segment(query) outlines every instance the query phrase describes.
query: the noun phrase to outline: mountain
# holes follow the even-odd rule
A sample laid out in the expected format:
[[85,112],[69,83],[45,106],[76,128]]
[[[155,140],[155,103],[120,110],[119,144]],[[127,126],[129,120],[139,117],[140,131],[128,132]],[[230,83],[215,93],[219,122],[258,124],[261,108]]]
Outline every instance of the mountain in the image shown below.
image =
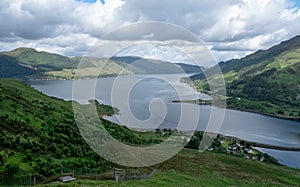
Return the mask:
[[[28,174],[38,173],[37,180],[43,180],[47,177],[52,175],[61,170],[61,163],[71,164],[71,162],[78,162],[77,167],[82,167],[87,164],[92,167],[97,163],[101,163],[105,164],[106,162],[93,152],[85,142],[81,136],[74,120],[71,103],[49,97],[18,81],[9,79],[0,79],[0,148],[0,186],[6,183],[11,184],[4,186],[9,186],[14,182],[20,182],[17,186],[29,185]],[[105,106],[98,106],[107,112],[112,113],[111,107]]]
[[[0,185],[9,186],[13,184],[17,186],[29,185],[29,177],[31,173],[37,177],[37,180],[43,180],[54,175],[61,173],[62,164],[66,173],[75,168],[79,172],[84,173],[87,168],[98,172],[111,171],[112,164],[102,158],[91,149],[83,139],[75,121],[71,101],[67,102],[60,99],[49,97],[35,90],[29,86],[19,81],[11,79],[0,79],[0,180]],[[161,142],[166,136],[157,134],[132,131],[125,127],[114,124],[104,119],[100,118],[105,128],[114,138],[125,143],[132,144],[143,144],[148,145]],[[96,102],[97,111],[100,116],[114,114],[113,108],[109,106],[100,104]],[[91,105],[81,105],[88,108]],[[17,181],[17,185],[13,183]],[[91,103],[96,101],[89,101]],[[73,104],[79,104],[74,102]]]
[[[300,40],[300,36],[297,36],[289,40],[283,42],[266,50],[260,50],[252,54],[240,59],[234,59],[224,62],[220,62],[219,65],[223,73],[226,83],[227,93],[230,97],[227,101],[229,107],[245,110],[247,110],[269,114],[284,117],[300,119]],[[201,87],[208,90],[208,85],[204,83],[205,78],[204,74],[199,74],[191,77],[194,80],[202,80]],[[215,67],[212,67],[208,72],[212,70]]]
[[194,65],[182,63],[174,63],[178,66],[186,73],[196,73],[198,74],[203,72],[201,71],[206,71],[206,68],[201,66]]
[[16,58],[9,56],[1,54],[0,55],[0,78],[20,78],[24,77],[37,75],[39,74],[38,71],[27,65],[19,63]]
[[9,56],[14,57],[15,57],[20,63],[30,65],[38,70],[43,72],[45,71],[56,70],[60,70],[66,68],[76,68],[77,62],[67,57],[60,55],[52,53],[50,53],[42,51],[40,52],[34,49],[30,48],[17,48],[17,49],[7,52],[5,52],[1,53]]
[[194,65],[187,64],[181,63],[173,63],[165,61],[151,59],[147,59],[139,57],[131,56],[124,56],[120,57],[113,57],[109,59],[114,62],[115,62],[130,71],[135,73],[146,74],[165,74],[186,73],[200,73],[202,72],[201,67]]
[[[247,67],[250,67],[256,64],[262,64],[266,65],[271,63],[275,63],[273,62],[280,59],[277,58],[280,57],[281,54],[289,52],[293,52],[297,53],[299,51],[295,50],[300,47],[300,36],[297,36],[287,41],[284,41],[277,45],[270,48],[271,49],[265,50],[260,50],[256,52],[241,59],[233,59],[226,62],[220,62],[219,65],[220,65],[223,72],[224,73],[226,73],[233,70],[237,72]],[[292,56],[284,56],[289,58],[285,59],[281,59],[287,61],[291,58],[297,59],[300,56],[294,56],[294,54],[290,55]],[[250,73],[252,72],[248,72],[246,73]]]
[[[156,60],[146,59],[139,57],[113,57],[110,59],[103,59],[88,57],[76,57],[70,58],[57,54],[40,51],[30,48],[18,48],[8,52],[0,52],[0,74],[4,77],[32,78],[33,76],[42,78],[46,77],[71,79],[74,78],[75,72],[80,62],[84,62],[84,66],[80,66],[80,70],[77,73],[83,77],[89,77],[106,76],[122,74],[159,74],[163,73],[167,74],[176,73],[200,73],[201,69],[196,66],[185,64],[177,64]],[[99,73],[99,67],[101,67],[101,71]]]

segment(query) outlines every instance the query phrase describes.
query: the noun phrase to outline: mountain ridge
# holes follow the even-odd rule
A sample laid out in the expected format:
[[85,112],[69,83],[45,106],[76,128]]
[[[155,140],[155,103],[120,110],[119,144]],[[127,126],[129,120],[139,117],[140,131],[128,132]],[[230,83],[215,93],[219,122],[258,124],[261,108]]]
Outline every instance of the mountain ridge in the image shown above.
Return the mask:
[[[164,61],[152,59],[147,59],[140,57],[129,56],[119,57],[113,57],[109,59],[94,58],[85,56],[81,57],[67,57],[62,55],[37,50],[33,48],[28,48],[22,47],[13,50],[0,53],[3,57],[0,61],[0,66],[4,67],[6,63],[4,57],[9,58],[7,57],[14,58],[15,64],[24,65],[33,69],[36,71],[35,77],[45,78],[49,77],[70,79],[74,78],[75,71],[81,61],[82,62],[80,66],[81,70],[80,71],[84,77],[89,77],[106,76],[122,74],[157,74],[164,73],[168,74],[175,73],[197,73],[201,72],[201,67],[187,64],[166,62]],[[25,73],[23,78],[33,77]],[[6,73],[6,78],[11,78],[15,76],[10,76]],[[13,72],[14,67],[10,67],[10,72]],[[99,67],[104,71],[99,73]],[[24,66],[24,71],[27,72],[26,68]],[[22,71],[21,66],[18,70]],[[87,74],[91,72],[91,76]],[[0,74],[2,73],[0,67]]]
[[[231,108],[256,112],[294,119],[300,119],[300,101],[299,103],[300,95],[300,37],[299,35],[272,47],[266,50],[260,50],[254,53],[240,59],[233,59],[225,62],[221,62],[207,71],[211,71],[218,66],[221,68],[226,84],[227,94],[229,97],[227,100],[227,105]],[[199,91],[200,89],[209,90],[205,75],[202,73],[191,77]]]

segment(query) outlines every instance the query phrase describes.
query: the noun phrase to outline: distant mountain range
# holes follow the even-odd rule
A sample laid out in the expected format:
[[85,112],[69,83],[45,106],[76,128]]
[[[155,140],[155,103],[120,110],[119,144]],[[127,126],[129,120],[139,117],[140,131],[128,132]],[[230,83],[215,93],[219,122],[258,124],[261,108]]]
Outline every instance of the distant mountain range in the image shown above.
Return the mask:
[[[198,73],[202,72],[200,67],[182,63],[174,63],[163,61],[150,59],[146,59],[139,57],[126,56],[122,57],[113,57],[109,59],[103,59],[88,57],[75,57],[71,58],[57,54],[42,51],[40,52],[31,48],[18,48],[8,52],[0,52],[0,77],[29,78],[38,77],[36,78],[47,77],[74,78],[75,70],[80,62],[85,62],[80,67],[79,74],[85,77],[92,76],[92,77],[99,76],[106,76],[120,74],[159,74],[188,73]],[[99,67],[102,68],[99,75]]]
[[[227,93],[230,97],[227,101],[228,105],[234,108],[259,112],[292,118],[300,118],[300,36],[298,36],[274,46],[267,50],[260,50],[252,54],[240,59],[233,59],[225,62],[221,62],[218,64],[223,72],[225,81],[226,81]],[[201,80],[201,89],[209,90],[208,86],[205,82],[206,79],[204,74],[200,73],[191,77],[192,80]],[[212,71],[216,66],[208,70],[206,71]]]
[[[222,70],[226,84],[228,98],[227,103],[229,107],[238,109],[251,111],[283,117],[300,119],[300,35],[283,42],[266,50],[260,50],[252,54],[240,59],[234,59],[224,62],[218,64]],[[5,78],[36,78],[40,79],[47,78],[55,78],[73,79],[76,73],[82,77],[88,77],[109,76],[121,74],[150,74],[195,73],[199,73],[191,77],[197,89],[209,90],[205,76],[200,67],[182,63],[174,63],[132,56],[114,57],[110,59],[103,59],[88,57],[75,57],[71,58],[56,54],[36,50],[29,48],[19,48],[11,51],[0,53],[0,77]],[[80,65],[80,70],[75,70],[80,62],[85,62]],[[207,70],[208,74],[217,66]],[[102,68],[99,74],[99,67]]]
[[123,57],[113,57],[109,60],[116,63],[123,67],[132,72],[146,74],[150,73],[151,74],[155,74],[155,73],[159,74],[163,74],[165,73],[169,74],[182,73],[198,73],[202,72],[203,67],[199,67],[199,66],[182,63],[172,63],[165,61],[149,59],[145,59],[140,57],[125,56]]

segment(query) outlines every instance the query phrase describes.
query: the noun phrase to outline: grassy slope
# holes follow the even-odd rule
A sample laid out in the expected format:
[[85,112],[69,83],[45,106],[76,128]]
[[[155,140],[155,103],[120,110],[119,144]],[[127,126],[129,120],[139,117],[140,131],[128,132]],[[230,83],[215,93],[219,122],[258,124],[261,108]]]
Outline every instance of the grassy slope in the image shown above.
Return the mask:
[[[295,119],[300,119],[300,103],[297,97],[300,92],[299,84],[300,86],[300,35],[288,41],[284,42],[265,51],[259,51],[253,54],[238,60],[231,60],[227,62],[221,62],[220,66],[224,74],[224,78],[226,82],[227,93],[230,98],[227,101],[228,107],[237,109],[263,113],[280,117]],[[196,87],[200,88],[208,89],[205,81],[195,81]],[[204,76],[199,76],[192,77],[195,79],[204,79]],[[235,99],[239,97],[240,99]]]
[[7,77],[14,78],[22,78],[22,77],[38,75],[38,73],[36,70],[32,69],[29,67],[27,67],[20,65],[16,58],[1,54],[0,55],[0,78],[9,78]]
[[75,75],[81,77],[89,77],[106,76],[122,74],[129,74],[132,72],[127,70],[120,65],[112,61],[111,61],[107,63],[106,60],[87,57],[77,57],[71,59],[75,61],[80,62],[80,68],[76,69],[69,69],[71,68],[61,70],[59,71],[50,71],[45,73],[50,76],[65,78],[68,79],[73,79]]
[[[38,178],[43,179],[60,172],[60,167],[63,162],[65,166],[76,167],[80,170],[86,167],[102,171],[113,166],[101,158],[91,150],[81,136],[74,120],[72,109],[72,103],[49,97],[16,80],[8,79],[0,79],[0,161],[0,183],[13,177],[6,167],[17,165],[18,171],[23,172],[29,175],[30,170],[34,173],[39,173]],[[154,134],[133,132],[126,128],[110,123],[109,121],[103,120],[104,127],[115,137],[119,140],[131,144],[150,144],[158,142],[164,138],[162,134],[154,136]],[[113,107],[98,104],[97,107],[99,115],[113,114]]]
[[43,51],[39,52],[34,49],[30,48],[20,48],[7,52],[1,53],[9,56],[14,57],[21,63],[33,66],[34,67],[43,72],[46,71],[54,70],[58,70],[69,67],[75,68],[77,63],[76,61],[64,56],[52,53],[44,52]]
[[[0,82],[0,101],[1,106],[0,111],[0,128],[1,140],[0,142],[1,154],[0,170],[2,174],[1,180],[5,180],[10,177],[10,172],[6,172],[6,166],[18,164],[19,171],[28,173],[31,171],[35,173],[40,173],[39,178],[43,178],[59,171],[60,166],[62,162],[69,162],[70,164],[77,162],[78,166],[82,167],[87,164],[91,166],[97,163],[104,162],[97,155],[90,150],[80,135],[73,118],[73,114],[71,110],[71,102],[66,102],[49,97],[34,90],[28,86],[18,81],[12,80],[2,80]],[[79,162],[77,159],[83,159]],[[110,108],[106,110],[112,111]]]
[[[85,167],[98,169],[100,171],[110,170],[112,164],[107,162],[91,151],[82,139],[73,120],[71,108],[71,102],[67,102],[49,97],[34,90],[28,86],[18,81],[7,79],[0,79],[0,117],[0,129],[1,139],[0,144],[1,152],[0,174],[9,177],[5,170],[6,165],[18,164],[19,170],[27,174],[25,178],[20,178],[26,183],[30,171],[34,173],[39,173],[45,176],[37,176],[42,179],[46,178],[54,174],[60,173],[62,163],[67,170],[69,166],[76,166],[77,170]],[[246,159],[207,152],[201,153],[194,150],[184,149],[180,154],[165,162],[156,166],[157,172],[152,178],[148,180],[124,182],[120,185],[127,186],[197,186],[201,185],[208,186],[215,186],[234,185],[238,186],[247,185],[289,185],[294,186],[300,183],[300,171],[282,166],[277,166]],[[127,143],[140,143],[149,144],[156,143],[163,139],[165,135],[160,135],[147,132],[144,133],[134,132],[126,128],[104,121],[106,129],[114,136],[120,140]],[[96,181],[81,180],[68,184],[73,187],[76,183],[82,185],[115,185],[116,183],[112,181]],[[107,106],[99,105],[98,110],[99,114],[103,114],[112,113],[112,108]],[[1,183],[3,183],[10,178],[3,177]],[[8,119],[2,118],[7,115]]]
[[185,64],[181,63],[173,63],[165,61],[150,59],[144,59],[140,57],[124,56],[122,57],[115,57],[111,58],[111,60],[130,71],[137,74],[166,74],[187,73],[198,73],[202,72],[201,67],[194,65]]
[[167,161],[154,167],[158,170],[150,179],[144,180],[135,180],[117,183],[109,180],[105,181],[99,181],[83,180],[83,179],[66,184],[50,184],[45,186],[114,186],[118,185],[119,186],[299,186],[300,179],[299,170],[289,168],[282,166],[276,166],[263,163],[257,161],[247,160],[242,158],[207,152],[200,153],[197,151],[189,149],[183,149],[178,155]]
[[[80,61],[85,65],[80,67],[79,74],[84,77],[95,76],[97,77],[99,74],[103,76],[110,75],[118,74],[121,72],[126,74],[131,73],[123,69],[120,65],[113,62],[108,63],[102,68],[104,64],[104,60],[92,58],[84,57],[82,58],[78,57],[70,58],[60,55],[52,53],[41,51],[37,51],[31,48],[19,48],[8,52],[4,52],[0,53],[0,55],[12,58],[14,58],[16,63],[26,64],[34,68],[41,73],[45,73],[46,76],[50,77],[65,78],[69,79],[74,78],[75,71]],[[2,58],[0,61],[9,62]],[[26,75],[22,77],[29,76],[30,75]]]
[[[7,76],[1,76],[4,77],[13,78],[16,71],[14,69],[25,72],[19,76],[22,78],[34,78],[32,75],[36,72],[41,74],[36,74],[35,78],[56,78],[73,79],[75,74],[83,78],[88,77],[107,76],[123,74],[146,74],[169,73],[190,73],[201,72],[200,67],[184,64],[177,64],[155,60],[149,60],[138,57],[113,57],[107,63],[107,59],[100,59],[88,57],[76,57],[70,58],[57,54],[40,51],[30,48],[18,48],[8,52],[0,52],[0,74],[8,74]],[[2,71],[10,65],[11,61],[7,60],[9,58],[14,59],[15,67],[10,67],[11,71],[9,73],[6,71]],[[23,64],[29,67],[24,67],[20,70],[19,64]],[[36,71],[31,73],[27,71],[32,67],[31,71]],[[79,70],[77,72],[78,66],[80,62]]]

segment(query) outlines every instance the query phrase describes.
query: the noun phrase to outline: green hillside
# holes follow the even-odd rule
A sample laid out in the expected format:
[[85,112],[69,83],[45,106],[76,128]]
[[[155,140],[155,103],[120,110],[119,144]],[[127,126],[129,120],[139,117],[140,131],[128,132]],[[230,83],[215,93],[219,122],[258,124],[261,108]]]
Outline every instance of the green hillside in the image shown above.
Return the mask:
[[[70,165],[76,163],[77,166],[82,168],[86,165],[93,167],[93,165],[107,163],[94,153],[90,149],[82,138],[73,119],[73,115],[71,109],[71,103],[48,97],[34,90],[28,86],[18,81],[12,80],[0,80],[0,132],[1,136],[0,145],[0,183],[13,184],[15,181],[18,185],[20,181],[24,181],[24,184],[29,184],[27,177],[30,172],[34,173],[39,180],[43,180],[48,177],[60,171],[60,166],[63,162]],[[105,110],[112,111],[110,107]]]
[[198,151],[189,149],[183,149],[181,152],[169,160],[152,168],[156,168],[156,172],[150,179],[142,180],[133,180],[121,182],[116,182],[112,180],[97,181],[93,180],[80,179],[76,181],[64,184],[56,183],[40,186],[48,186],[52,187],[65,186],[122,186],[126,187],[137,186],[147,186],[151,187],[155,186],[174,187],[191,187],[189,186],[198,187],[202,186],[204,187],[227,186],[246,186],[250,187],[255,186],[299,186],[300,179],[299,170],[276,166],[236,157],[208,152],[199,153]]
[[30,48],[17,48],[17,49],[7,52],[5,52],[1,53],[9,56],[14,57],[19,61],[17,62],[29,65],[30,65],[38,70],[43,72],[47,71],[56,70],[60,70],[66,68],[76,68],[77,66],[77,61],[64,56],[52,53],[44,52],[45,51],[38,52],[37,50]]
[[[0,183],[8,183],[16,181],[19,182],[24,180],[24,184],[28,184],[30,172],[35,174],[39,180],[43,180],[61,171],[61,165],[64,165],[66,170],[76,167],[78,171],[83,171],[87,167],[96,171],[102,172],[113,166],[93,152],[83,139],[78,129],[73,116],[72,107],[72,103],[49,97],[16,80],[6,79],[0,79],[0,171]],[[160,142],[164,137],[163,135],[157,135],[155,136],[151,133],[140,133],[131,131],[124,127],[110,123],[109,121],[102,119],[104,126],[115,138],[126,143],[151,144]],[[97,104],[98,112],[100,116],[114,113],[113,108],[105,105]]]
[[[74,120],[71,105],[73,103],[49,97],[16,80],[8,79],[0,79],[0,181],[0,185],[6,186],[17,185],[29,185],[30,174],[36,178],[36,182],[51,181],[59,177],[61,171],[65,172],[90,173],[101,173],[101,180],[90,180],[82,179],[65,185],[73,186],[78,185],[117,185],[111,179],[111,169],[117,165],[108,162],[93,152],[81,137]],[[257,160],[248,159],[217,153],[206,152],[200,153],[195,150],[185,149],[170,160],[153,167],[157,172],[148,180],[134,180],[120,183],[124,186],[220,186],[228,185],[243,186],[263,185],[268,186],[294,186],[300,183],[300,171],[283,166],[264,163]],[[168,137],[167,133],[140,132],[132,131],[125,127],[119,126],[102,119],[105,127],[113,137],[127,144],[138,144],[149,145],[158,143]],[[114,108],[96,103],[99,116],[113,113]],[[65,186],[57,183],[49,186]],[[192,140],[187,146],[193,146]]]
[[136,57],[113,57],[110,59],[105,59],[89,57],[73,57],[71,58],[57,54],[42,51],[38,51],[32,48],[18,48],[11,51],[5,52],[0,52],[0,76],[8,78],[33,78],[44,79],[48,78],[53,79],[74,79],[75,75],[82,78],[104,76],[112,76],[122,74],[158,74],[165,73],[163,74],[180,73],[201,73],[201,67],[185,64],[175,64],[173,63]]
[[120,57],[112,57],[110,60],[116,63],[130,71],[137,74],[166,74],[187,73],[200,73],[202,72],[201,67],[194,65],[187,64],[181,63],[173,63],[165,61],[149,59],[145,59],[140,57],[128,56],[124,56]]
[[[241,59],[236,59],[225,62],[220,62],[219,64],[224,75],[224,78],[226,82],[227,93],[230,98],[226,101],[229,107],[239,109],[264,113],[282,117],[300,119],[300,113],[300,86],[300,36],[297,36],[289,40],[281,43],[267,50],[261,50],[256,52]],[[204,75],[202,74],[191,77],[195,80],[203,80],[195,82],[199,89],[208,89]]]
[[21,64],[13,57],[1,54],[0,55],[0,78],[20,78],[30,76],[35,76],[39,75],[39,72],[31,68]]
[[[84,77],[95,77],[99,76],[115,75],[121,72],[127,74],[131,72],[129,72],[119,65],[113,62],[105,64],[105,59],[100,59],[88,57],[75,57],[71,58],[63,56],[58,54],[50,53],[42,51],[38,51],[32,48],[18,48],[8,52],[4,52],[0,53],[1,56],[5,56],[6,59],[0,57],[0,62],[4,68],[4,64],[12,69],[12,73],[6,73],[7,77],[13,78],[14,76],[13,72],[19,69],[13,69],[16,65],[10,64],[12,60],[6,60],[9,58],[14,59],[14,64],[21,65],[25,68],[30,68],[36,72],[38,72],[37,76],[33,76],[33,73],[26,73],[18,77],[25,78],[34,78],[32,77],[41,78],[59,78],[70,79],[74,78],[79,61],[83,63],[77,73]],[[99,67],[103,67],[102,71],[99,72]],[[5,73],[0,69],[1,74]]]
[[82,78],[89,77],[96,77],[101,76],[99,77],[108,76],[112,76],[120,74],[131,74],[132,72],[126,69],[113,61],[109,61],[109,62],[105,59],[94,58],[90,57],[72,57],[74,58],[70,58],[77,63],[78,68],[76,67],[75,69],[70,67],[57,71],[49,71],[45,73],[47,75],[51,77],[54,77],[68,79],[74,79],[75,75]]

